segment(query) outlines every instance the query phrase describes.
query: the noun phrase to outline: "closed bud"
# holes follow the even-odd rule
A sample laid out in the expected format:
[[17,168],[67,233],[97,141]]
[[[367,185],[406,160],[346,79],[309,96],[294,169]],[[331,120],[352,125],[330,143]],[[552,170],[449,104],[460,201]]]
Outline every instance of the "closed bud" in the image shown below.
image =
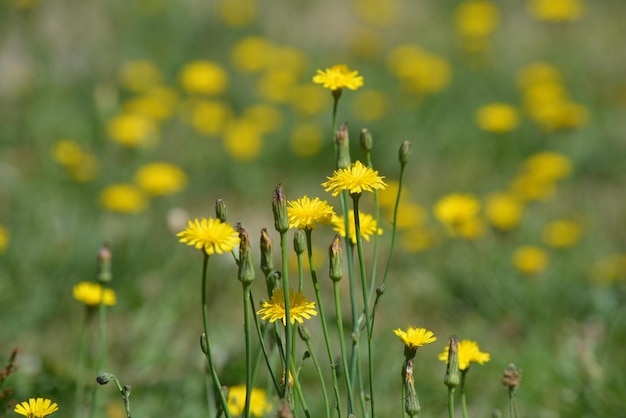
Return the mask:
[[382,296],[385,292],[385,288],[384,284],[382,284],[376,288],[376,293],[377,297],[378,297]]
[[451,336],[449,346],[447,366],[446,373],[444,378],[444,382],[447,387],[451,389],[457,387],[460,383],[460,373],[458,363],[458,341],[456,336]]
[[277,271],[271,271],[266,277],[266,285],[269,299],[272,295],[274,290],[278,287],[278,282],[281,278],[281,273]]
[[406,165],[408,162],[411,152],[411,143],[408,141],[403,141],[400,147],[399,152],[399,160],[402,166]]
[[287,204],[283,186],[279,183],[275,190],[273,194],[273,204],[272,206],[274,218],[275,228],[279,233],[285,233],[289,229],[289,225],[287,209]]
[[102,385],[106,385],[110,380],[114,379],[115,376],[113,374],[104,372],[97,375],[96,380],[98,384]]
[[104,244],[100,249],[98,253],[98,281],[101,283],[109,283],[112,279],[111,266],[111,262],[112,254],[107,244]]
[[261,233],[260,245],[261,253],[261,269],[266,277],[273,271],[274,267],[273,268],[272,245],[272,240],[268,233],[266,228],[262,228]]
[[416,416],[420,411],[420,405],[418,397],[414,386],[413,365],[413,360],[407,359],[405,362],[402,374],[404,378],[405,400],[405,412],[410,416]]
[[368,130],[364,128],[364,129],[361,130],[360,137],[360,141],[361,147],[364,151],[369,152],[372,150],[373,146],[373,138],[371,134]]
[[510,363],[504,372],[502,379],[502,384],[512,393],[516,391],[519,386],[521,382],[521,371],[512,363]]
[[215,208],[216,218],[220,220],[223,223],[225,223],[227,219],[227,210],[225,202],[221,199],[217,199],[216,202]]
[[254,279],[255,275],[252,262],[251,247],[250,241],[246,230],[238,222],[236,228],[239,233],[240,243],[239,249],[238,280],[244,284],[250,284]]
[[335,236],[329,248],[329,276],[335,283],[341,280],[343,276],[342,267],[342,248],[341,239],[339,235],[335,235]]
[[348,132],[347,123],[343,122],[339,127],[336,132],[335,140],[336,144],[337,156],[337,169],[344,169],[350,166],[351,162],[349,146],[349,136]]
[[297,229],[294,234],[294,248],[295,252],[299,255],[303,253],[306,249],[306,239],[304,230],[298,229]]
[[298,332],[300,336],[300,338],[304,341],[309,341],[311,337],[309,330],[302,324],[299,324],[298,327]]

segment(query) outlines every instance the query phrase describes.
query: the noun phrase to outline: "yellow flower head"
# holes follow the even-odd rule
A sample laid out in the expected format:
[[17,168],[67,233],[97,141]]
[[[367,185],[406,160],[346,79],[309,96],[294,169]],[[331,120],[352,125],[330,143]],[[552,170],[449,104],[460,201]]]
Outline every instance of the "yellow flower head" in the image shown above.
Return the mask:
[[[476,362],[482,365],[490,360],[490,354],[481,352],[478,345],[475,341],[467,340],[461,340],[458,344],[458,362],[459,370],[463,371],[469,368],[472,362]],[[438,357],[439,360],[447,362],[448,358],[449,347],[447,345],[443,352]]]
[[569,158],[559,153],[548,151],[544,151],[532,155],[524,161],[524,168],[526,172],[538,178],[548,181],[554,181],[561,180],[569,176],[572,172],[573,164]]
[[334,91],[339,90],[345,87],[352,90],[356,90],[363,85],[363,77],[358,75],[358,71],[351,71],[345,64],[339,64],[323,71],[318,69],[316,74],[313,78],[313,83],[322,84],[324,88],[327,88]]
[[30,398],[28,402],[24,401],[16,405],[14,410],[15,412],[28,418],[43,418],[55,412],[59,409],[57,403],[53,403],[51,400],[42,398]]
[[548,262],[548,255],[546,251],[539,247],[531,246],[521,246],[513,253],[513,262],[515,267],[521,272],[528,275],[531,275],[540,273],[546,269]]
[[501,230],[510,230],[518,225],[521,219],[523,212],[523,204],[516,196],[510,193],[495,193],[488,196],[485,205],[485,215],[490,224]]
[[529,11],[536,19],[540,20],[556,22],[561,21],[572,21],[580,19],[584,13],[585,10],[584,5],[582,0],[530,0],[529,5]]
[[193,221],[189,220],[187,228],[176,235],[180,238],[179,242],[185,243],[198,249],[203,249],[209,256],[215,253],[220,254],[232,251],[240,242],[239,234],[230,224],[222,223],[220,220],[212,218],[204,218],[200,220],[196,219]]
[[149,147],[153,146],[157,143],[159,136],[158,128],[155,122],[151,119],[138,114],[128,113],[124,113],[107,122],[107,132],[109,137],[116,142],[129,148],[144,147]]
[[383,180],[386,177],[378,175],[378,171],[364,165],[359,161],[357,161],[347,168],[335,170],[332,177],[327,177],[329,180],[321,184],[324,188],[326,192],[332,192],[332,196],[337,196],[342,190],[347,190],[352,194],[359,194],[365,191],[373,192],[373,188],[383,190],[387,186]]
[[476,113],[475,117],[477,125],[482,129],[488,132],[497,133],[503,133],[510,132],[518,126],[519,122],[519,113],[515,107],[505,103],[492,103],[487,105],[480,107]]
[[306,195],[294,201],[288,201],[288,206],[287,210],[289,219],[289,227],[300,229],[316,229],[317,224],[327,225],[331,224],[335,214],[333,208],[324,199],[323,201],[318,198],[311,199]]
[[187,182],[187,177],[184,171],[175,165],[165,162],[155,162],[142,166],[135,174],[134,179],[141,189],[147,193],[154,196],[160,196],[173,194],[184,188]]
[[463,224],[476,217],[480,209],[480,203],[472,194],[452,194],[442,197],[436,204],[434,210],[435,217],[441,222],[447,225],[453,226]]
[[158,67],[150,61],[146,60],[137,60],[125,63],[121,70],[120,75],[121,82],[123,86],[134,92],[139,93],[145,92],[154,86],[160,83],[162,79],[162,75]]
[[[294,292],[293,289],[289,289],[290,305],[290,321],[292,325],[297,321],[302,324],[304,319],[309,319],[313,316],[317,315],[315,308],[315,302],[309,302],[301,292]],[[261,308],[256,315],[262,315],[262,319],[264,320],[269,318],[270,324],[280,318],[285,326],[286,324],[286,317],[284,293],[284,289],[275,289],[270,300],[262,303]]]
[[[246,385],[240,385],[236,386],[228,387],[227,405],[232,416],[241,416],[244,411],[245,405],[246,389]],[[261,417],[271,410],[271,406],[268,402],[265,390],[256,388],[252,388],[250,395],[250,413],[254,416]]]
[[573,221],[563,220],[550,222],[543,230],[543,241],[547,246],[555,248],[566,248],[574,246],[579,241],[581,234],[581,228],[579,224]]
[[[367,241],[369,241],[371,235],[377,234],[382,236],[383,230],[377,227],[377,223],[373,216],[359,211],[360,233],[361,237]],[[334,230],[343,237],[346,238],[344,216],[335,216],[332,222],[334,226]],[[356,245],[356,234],[354,212],[350,211],[348,216],[349,224],[350,238],[352,243]]]
[[73,287],[73,298],[83,303],[87,306],[95,306],[100,304],[101,300],[103,300],[104,304],[108,306],[116,305],[116,295],[113,289],[107,288],[103,289],[100,284],[92,282],[81,282]]
[[500,13],[498,6],[493,1],[479,0],[471,0],[460,3],[456,8],[454,14],[457,33],[463,37],[467,37],[482,38],[487,37],[493,33],[499,21]]
[[435,342],[437,338],[434,336],[433,332],[424,328],[416,328],[409,326],[407,330],[395,329],[394,332],[405,345],[405,356],[412,358],[419,347]]
[[135,186],[128,184],[114,184],[107,187],[101,191],[99,198],[100,203],[102,207],[111,212],[128,213],[138,213],[143,211],[147,208],[148,204],[147,198],[140,189]]
[[218,94],[225,91],[228,81],[228,77],[227,73],[219,64],[209,61],[199,60],[188,63],[182,70],[179,76],[179,81],[182,87],[187,93],[196,94]]

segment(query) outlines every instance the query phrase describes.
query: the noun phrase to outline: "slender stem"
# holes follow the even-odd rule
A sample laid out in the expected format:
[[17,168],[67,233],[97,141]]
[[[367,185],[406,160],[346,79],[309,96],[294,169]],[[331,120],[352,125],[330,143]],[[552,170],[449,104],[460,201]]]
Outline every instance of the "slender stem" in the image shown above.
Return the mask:
[[346,190],[341,195],[341,207],[344,219],[345,240],[350,244],[346,246],[349,286],[352,327],[352,342],[350,360],[350,367],[348,371],[352,385],[348,390],[354,396],[355,385],[357,370],[357,361],[359,357],[358,353],[359,335],[360,334],[356,296],[353,260],[354,260],[354,249],[350,233],[349,211],[347,201],[349,194]]
[[340,347],[341,352],[342,364],[344,369],[344,373],[348,390],[349,407],[348,414],[354,413],[354,401],[352,392],[349,390],[352,386],[350,379],[350,375],[348,372],[348,362],[346,350],[342,316],[340,298],[340,285],[339,281],[333,281],[333,285],[335,304],[335,309],[336,313]]
[[461,370],[461,379],[460,386],[461,396],[461,400],[462,414],[463,418],[468,418],[467,407],[466,397],[465,390],[465,386],[466,376],[469,369],[469,368],[464,369],[466,370]]
[[[370,283],[368,299],[371,300],[375,288],[377,265],[378,257],[379,239],[379,235],[376,230],[374,234],[373,245],[373,256],[372,261]],[[376,223],[376,227],[379,228],[380,226],[380,209],[378,192],[375,188],[373,191],[374,197],[374,201],[375,213],[374,215]],[[371,151],[366,151],[366,162],[369,167],[373,167],[371,155]]]
[[126,414],[127,418],[131,418],[130,403],[129,394],[130,396],[130,386],[124,386],[123,388],[119,381],[115,375],[111,375],[111,378],[114,382],[121,394],[125,407]]
[[509,390],[509,416],[512,418],[518,418],[517,406],[516,403],[515,394],[515,390],[513,390],[515,389]]
[[81,326],[78,360],[78,365],[77,369],[78,371],[75,394],[75,409],[74,414],[75,418],[82,416],[81,411],[83,407],[84,397],[85,393],[84,376],[86,349],[88,337],[88,331],[90,319],[92,318],[92,308],[86,305],[86,313],[82,327]]
[[225,395],[212,359],[211,350],[211,343],[208,332],[208,317],[206,284],[207,280],[207,270],[209,255],[203,252],[204,257],[203,262],[201,284],[201,302],[203,321],[203,326],[206,344],[206,351],[205,355],[207,360],[214,385],[219,397],[221,405],[226,417],[231,418],[230,412]]
[[284,366],[285,376],[285,383],[281,394],[281,398],[286,398],[288,390],[288,377],[289,365],[293,359],[292,344],[292,333],[293,327],[291,322],[289,285],[288,268],[288,258],[286,232],[281,232],[280,235],[282,266],[283,288],[285,305],[285,362]]
[[244,417],[247,418],[250,416],[250,405],[252,386],[252,364],[251,341],[250,312],[250,283],[243,283],[243,294],[244,316],[245,341],[246,385],[246,393],[244,409]]
[[[105,322],[106,312],[104,300],[104,286],[101,286],[100,291],[100,302],[98,306],[98,358],[96,366],[98,373],[102,372],[104,368],[105,337]],[[94,387],[89,417],[93,417],[97,408],[98,393],[96,385]]]
[[310,354],[320,380],[320,384],[322,391],[326,413],[326,417],[330,418],[330,409],[328,396],[326,387],[322,371],[314,351],[310,343],[310,338],[309,340],[305,340],[305,342],[307,349]]
[[[303,395],[302,389],[299,383],[298,376],[293,361],[290,365],[290,371],[293,377],[294,391],[302,407],[306,417],[309,418],[311,417],[310,413]],[[295,407],[293,411],[296,416],[297,416]]]
[[448,393],[448,406],[449,418],[454,418],[454,391],[455,391],[454,387],[450,387]]
[[[261,348],[266,364],[268,370],[277,393],[280,393],[280,387],[272,369],[268,352],[264,340],[265,336],[271,328],[267,323],[262,332],[259,324],[257,316],[253,315],[255,326],[259,340]],[[250,294],[250,304],[252,308],[253,312],[256,312],[253,296],[254,295]],[[281,347],[280,344],[277,346]]]
[[401,375],[402,377],[402,385],[401,398],[401,402],[402,418],[405,418],[407,414],[406,413],[406,409],[405,407],[407,394],[406,393],[406,389],[404,372],[404,368],[403,366],[403,371]]
[[[320,292],[320,288],[318,283],[316,271],[313,259],[312,247],[311,230],[307,229],[306,231],[307,251],[312,280],[321,321],[326,348],[331,369],[335,394],[339,416],[342,417],[341,396],[340,396],[337,373],[336,366],[333,356],[324,309]],[[351,397],[349,392],[349,403],[352,403]]]
[[388,273],[389,273],[395,246],[397,231],[397,224],[398,212],[401,199],[401,192],[402,190],[405,172],[405,165],[403,164],[401,168],[399,179],[399,185],[393,214],[392,233],[389,256],[387,262],[384,273],[383,278],[383,285],[385,285],[388,277]]

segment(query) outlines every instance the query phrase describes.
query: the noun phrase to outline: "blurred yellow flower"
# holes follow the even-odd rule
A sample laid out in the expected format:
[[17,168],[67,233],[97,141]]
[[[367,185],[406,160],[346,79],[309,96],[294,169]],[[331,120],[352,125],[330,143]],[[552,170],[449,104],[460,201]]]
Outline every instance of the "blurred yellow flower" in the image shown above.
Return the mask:
[[437,241],[437,236],[431,231],[420,226],[408,229],[402,234],[400,243],[405,251],[413,253],[423,251],[436,245]]
[[275,70],[283,70],[291,72],[298,77],[303,74],[304,70],[308,68],[307,61],[307,57],[305,53],[298,49],[286,46],[281,46],[275,45],[269,52],[268,63],[268,70],[272,71]]
[[226,89],[228,82],[228,75],[225,69],[217,63],[205,60],[196,60],[188,63],[184,66],[179,75],[179,82],[185,92],[192,94],[200,94],[213,95],[223,93]]
[[[361,237],[366,241],[370,241],[370,236],[375,234],[382,235],[383,230],[377,226],[377,223],[374,217],[368,214],[359,211],[360,233]],[[346,237],[344,216],[335,216],[332,222],[334,226],[334,230],[341,236],[345,238]],[[350,210],[348,217],[350,239],[353,244],[357,243],[354,216],[354,212]]]
[[130,184],[115,184],[108,186],[100,192],[99,199],[100,205],[105,209],[112,212],[127,213],[138,213],[144,211],[148,206],[148,200],[140,188]]
[[10,240],[10,233],[8,229],[4,226],[0,224],[0,254],[4,253],[8,247]]
[[524,207],[521,201],[513,193],[494,193],[488,196],[485,203],[485,216],[489,223],[498,229],[506,231],[515,228],[520,222],[523,212]]
[[317,155],[323,147],[323,134],[320,128],[314,124],[298,124],[291,133],[290,144],[291,149],[295,155],[302,157],[311,157]]
[[278,69],[276,70],[268,71],[258,80],[257,87],[260,96],[269,101],[279,103],[286,103],[291,100],[293,88],[297,85],[297,76],[293,71],[282,69]]
[[76,164],[71,166],[67,166],[67,171],[71,180],[78,182],[85,183],[93,181],[99,173],[100,167],[100,161],[91,153],[82,153],[80,161]]
[[626,281],[626,254],[613,254],[604,257],[601,259],[593,263],[590,270],[590,276],[593,281],[597,283],[604,284],[621,281]]
[[454,17],[456,29],[462,48],[470,52],[482,50],[489,46],[490,38],[499,22],[500,16],[500,12],[498,7],[493,1],[479,0],[465,1],[459,4],[454,11]]
[[[396,203],[399,187],[399,182],[396,180],[389,180],[387,183],[387,187],[383,190],[379,191],[378,197],[379,199],[379,204],[382,208],[393,209]],[[402,189],[401,197],[401,201],[406,201],[410,200],[410,191],[405,185]]]
[[560,71],[554,66],[548,63],[542,62],[534,62],[522,68],[518,75],[518,85],[524,89],[539,85],[561,85],[563,81],[563,78]]
[[378,59],[384,51],[386,46],[386,42],[381,31],[374,28],[366,27],[352,29],[351,37],[349,41],[349,47],[350,55],[353,56],[364,59]]
[[189,102],[187,108],[187,113],[190,123],[197,132],[203,135],[212,136],[216,136],[222,134],[233,116],[233,111],[227,104],[219,101],[215,101],[200,99]]
[[287,209],[289,220],[289,228],[306,229],[312,230],[316,228],[318,224],[325,225],[330,225],[335,215],[333,208],[326,200],[321,200],[316,197],[312,200],[306,195],[294,201],[288,201],[288,205]]
[[158,130],[157,126],[153,120],[137,114],[128,114],[124,113],[110,120],[107,125],[107,132],[109,137],[120,144],[130,148],[139,147],[149,147],[155,145],[158,140]]
[[178,95],[173,89],[162,86],[156,86],[149,89],[141,95],[131,98],[125,102],[123,106],[124,112],[130,114],[135,113],[157,121],[161,121],[172,116],[178,103]]
[[530,275],[541,273],[546,269],[549,260],[547,252],[542,248],[534,246],[521,246],[515,250],[512,257],[514,266],[521,272],[525,274]]
[[454,237],[459,236],[465,239],[470,240],[474,240],[484,235],[485,229],[485,224],[482,219],[477,217],[473,217],[461,223],[455,225],[448,228],[448,232]]
[[324,91],[313,85],[307,85],[300,85],[292,87],[290,102],[296,112],[302,115],[308,116],[317,114],[326,108],[329,99],[328,95]]
[[137,185],[148,194],[154,196],[160,196],[173,194],[183,189],[187,183],[187,177],[184,171],[177,166],[166,162],[154,162],[142,166],[134,175],[134,180]]
[[390,105],[389,97],[381,91],[371,90],[361,92],[357,93],[353,99],[352,105],[355,116],[362,121],[369,122],[378,121],[382,119],[387,115]]
[[228,153],[235,159],[242,162],[248,162],[254,160],[260,153],[262,149],[262,134],[256,124],[252,121],[245,119],[239,119],[230,123],[226,128],[223,135],[223,143]]
[[24,401],[19,403],[15,406],[14,411],[18,414],[25,416],[28,418],[43,418],[55,412],[59,409],[57,403],[53,403],[51,400],[42,398],[30,398],[28,402]]
[[566,248],[574,246],[579,240],[582,232],[581,227],[579,224],[573,221],[563,220],[550,222],[543,228],[543,241],[546,246],[556,248]]
[[218,5],[218,14],[222,22],[232,27],[241,27],[246,26],[253,22],[256,17],[257,11],[257,5],[255,0],[219,0]]
[[[415,228],[424,224],[428,217],[427,210],[418,204],[409,202],[405,202],[399,205],[398,210],[396,224],[396,228],[400,230],[412,228]],[[393,219],[393,211],[391,207],[386,211],[387,215],[386,218],[391,222]]]
[[95,178],[99,170],[99,162],[95,156],[89,152],[84,152],[78,143],[72,140],[59,140],[53,144],[51,153],[54,160],[65,168],[70,178],[75,181],[80,182],[90,182]]
[[515,129],[519,123],[519,113],[515,107],[505,103],[492,103],[483,106],[478,109],[475,116],[476,124],[482,129],[486,131],[499,134],[509,132]]
[[450,66],[446,60],[428,52],[416,45],[408,44],[397,46],[392,50],[387,59],[387,64],[392,74],[402,81],[403,87],[409,92],[420,94],[430,94],[438,92],[442,90],[449,85],[452,75]]
[[357,0],[353,2],[356,14],[361,19],[369,23],[379,27],[386,27],[393,23],[398,17],[400,10],[400,6],[396,0]]
[[318,68],[317,73],[313,78],[313,82],[317,84],[322,84],[324,88],[327,88],[334,91],[346,88],[353,90],[356,90],[364,84],[362,76],[358,75],[358,71],[351,71],[345,64],[337,64],[330,68],[323,71]]
[[136,93],[144,93],[154,86],[160,84],[162,80],[162,75],[158,67],[153,62],[146,60],[135,60],[124,64],[120,72],[120,77],[122,85],[129,90]]
[[470,194],[450,194],[443,197],[436,202],[434,209],[435,217],[444,224],[452,226],[463,224],[476,217],[480,210],[480,203],[476,197]]
[[513,195],[514,195],[524,202],[535,201],[545,201],[553,196],[556,188],[554,181],[546,178],[541,174],[533,173],[524,173],[514,177],[509,184],[509,189]]
[[[243,414],[245,407],[246,389],[246,385],[240,385],[236,386],[228,387],[227,404],[231,415],[236,416],[240,416]],[[266,392],[262,389],[252,388],[250,395],[250,414],[257,417],[263,417],[267,412],[271,411],[271,404],[268,402]]]
[[379,176],[377,171],[362,164],[358,159],[355,163],[344,169],[339,169],[334,171],[333,176],[326,178],[329,180],[321,184],[326,192],[331,192],[332,196],[336,196],[342,191],[347,190],[351,194],[360,194],[364,191],[374,192],[374,189],[384,190],[386,186],[383,180],[385,176]]
[[[474,341],[464,339],[458,342],[458,364],[459,370],[463,371],[468,369],[472,362],[483,364],[490,361],[490,354],[481,352],[477,343]],[[446,346],[443,352],[438,357],[439,360],[447,362],[449,353],[449,346]]]
[[579,19],[584,15],[585,9],[584,4],[582,0],[529,0],[527,5],[532,16],[540,20],[556,22],[563,21],[574,21]]
[[108,288],[104,288],[98,283],[84,281],[77,284],[73,287],[73,297],[87,306],[98,306],[102,300],[104,304],[108,306],[112,306],[116,304],[116,295],[113,289]]
[[[296,321],[301,324],[307,319],[317,315],[315,307],[315,302],[309,302],[302,292],[296,292],[292,289],[289,289],[290,321],[293,325]],[[279,288],[274,290],[269,301],[264,301],[261,306],[261,309],[257,311],[257,315],[262,315],[261,320],[269,319],[269,322],[272,323],[279,319],[286,325],[286,310],[284,290]]]
[[524,171],[540,179],[544,179],[548,181],[556,181],[565,179],[571,174],[573,167],[572,161],[564,155],[556,152],[548,151],[544,151],[533,154],[524,161],[523,165]]
[[270,133],[278,131],[281,127],[283,118],[281,111],[276,107],[266,104],[257,104],[246,108],[243,112],[242,117],[256,124],[257,129],[262,133]]
[[267,39],[257,36],[250,36],[238,40],[233,46],[230,51],[230,57],[234,68],[242,72],[251,73],[257,73],[265,70],[268,66],[268,62],[271,52],[274,47]]
[[180,242],[204,251],[207,255],[220,254],[231,252],[240,242],[239,234],[230,224],[222,223],[219,219],[209,218],[204,218],[199,220],[189,221],[186,229],[176,234]]
[[405,346],[405,353],[410,352],[414,355],[416,350],[420,347],[435,342],[437,339],[433,332],[424,328],[416,328],[409,326],[406,331],[399,329],[395,329],[394,332],[399,338]]
[[66,140],[58,140],[53,144],[51,152],[53,159],[59,164],[66,166],[73,166],[79,164],[83,156],[82,148],[78,143],[72,140]]

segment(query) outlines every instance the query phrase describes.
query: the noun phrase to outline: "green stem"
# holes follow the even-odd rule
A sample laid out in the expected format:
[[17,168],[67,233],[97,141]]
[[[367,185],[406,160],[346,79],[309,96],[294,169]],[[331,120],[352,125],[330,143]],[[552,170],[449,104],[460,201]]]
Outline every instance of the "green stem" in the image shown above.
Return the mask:
[[350,300],[352,323],[352,342],[350,358],[350,368],[348,371],[352,385],[348,390],[354,396],[355,383],[356,379],[358,354],[359,334],[360,334],[358,316],[356,297],[353,262],[354,258],[354,249],[350,234],[350,226],[347,200],[349,195],[347,191],[341,193],[341,207],[344,218],[345,239],[348,244],[346,246],[348,273]]
[[84,382],[84,372],[85,366],[86,348],[88,337],[88,331],[90,319],[92,318],[92,308],[86,305],[86,313],[82,328],[81,327],[78,360],[78,371],[75,394],[75,409],[74,414],[75,418],[78,418],[82,416],[81,409],[82,411],[85,391]]
[[227,418],[232,418],[228,406],[227,401],[214,364],[211,353],[211,344],[208,332],[208,322],[207,295],[207,270],[209,255],[203,252],[204,257],[203,262],[201,285],[201,302],[203,321],[203,326],[206,344],[206,351],[205,355],[207,360],[214,385],[219,397],[222,408]]
[[305,342],[307,349],[310,354],[320,380],[320,384],[322,391],[326,413],[326,417],[330,418],[330,409],[328,396],[326,387],[322,371],[312,346],[311,347],[310,340],[305,340]]
[[[299,383],[298,376],[296,371],[295,366],[292,361],[290,365],[290,371],[293,377],[294,391],[300,403],[307,418],[311,418],[311,416],[306,403],[305,399],[303,395],[302,389]],[[297,416],[296,409],[294,407],[293,411],[296,417]],[[285,384],[288,385],[288,383]]]
[[465,390],[465,382],[467,373],[469,369],[470,368],[466,368],[466,369],[461,371],[461,380],[460,384],[461,396],[461,400],[462,414],[463,418],[468,418],[467,408],[467,404]]
[[[96,370],[100,373],[103,371],[104,367],[105,333],[105,319],[106,313],[104,299],[104,286],[101,286],[100,302],[98,306],[98,358],[96,366]],[[89,417],[93,418],[97,407],[98,394],[97,387],[95,385],[94,387]]]
[[[352,387],[348,370],[348,362],[346,350],[342,316],[340,298],[340,281],[333,281],[333,285],[337,323],[342,362],[346,383],[348,389]],[[348,414],[354,413],[354,401],[352,392],[348,390],[349,407]]]
[[399,179],[398,193],[396,199],[394,207],[392,229],[392,235],[391,239],[389,256],[387,262],[384,273],[383,278],[383,285],[385,285],[388,277],[388,273],[389,273],[395,246],[397,231],[397,224],[398,212],[401,199],[401,191],[402,191],[405,173],[405,165],[402,163]]
[[[313,285],[321,321],[326,348],[331,369],[334,389],[339,416],[342,417],[341,396],[340,396],[336,366],[333,356],[324,310],[320,290],[313,258],[312,248],[311,229],[306,229],[307,252]],[[349,404],[353,403],[349,391]]]
[[454,394],[455,388],[451,387],[448,392],[448,406],[449,418],[454,418]]
[[517,408],[516,403],[515,394],[515,390],[513,389],[514,390],[509,390],[509,416],[512,418],[518,418]]
[[[373,256],[371,270],[371,274],[369,292],[368,299],[371,300],[373,294],[375,289],[376,276],[378,256],[379,240],[379,235],[377,230],[374,234],[373,251]],[[373,191],[374,197],[374,201],[375,213],[374,215],[376,223],[376,227],[379,228],[380,226],[380,211],[378,191],[375,188]],[[369,167],[373,167],[371,156],[371,152],[367,150],[366,155],[366,162]]]
[[405,382],[404,369],[403,367],[403,372],[401,375],[402,381],[401,402],[402,418],[404,418],[407,416],[406,409],[405,407],[407,394],[406,393],[406,387]]
[[250,283],[243,283],[243,294],[244,316],[245,341],[246,385],[246,393],[244,409],[244,417],[247,418],[250,416],[250,402],[252,387],[252,364],[251,341],[250,314]]
[[[269,330],[274,329],[267,323],[262,332],[259,324],[257,316],[253,315],[255,326],[263,355],[266,363],[266,365],[277,393],[280,393],[280,387],[272,369],[268,351],[264,341],[265,336]],[[250,304],[254,313],[256,310],[252,294],[250,294]],[[280,347],[280,343],[278,346]]]
[[292,331],[293,327],[291,323],[290,302],[288,268],[288,258],[286,232],[281,232],[280,235],[282,266],[283,288],[285,305],[285,362],[284,366],[285,374],[285,382],[281,394],[281,398],[286,399],[288,390],[288,376],[289,366],[293,359],[292,344]]

